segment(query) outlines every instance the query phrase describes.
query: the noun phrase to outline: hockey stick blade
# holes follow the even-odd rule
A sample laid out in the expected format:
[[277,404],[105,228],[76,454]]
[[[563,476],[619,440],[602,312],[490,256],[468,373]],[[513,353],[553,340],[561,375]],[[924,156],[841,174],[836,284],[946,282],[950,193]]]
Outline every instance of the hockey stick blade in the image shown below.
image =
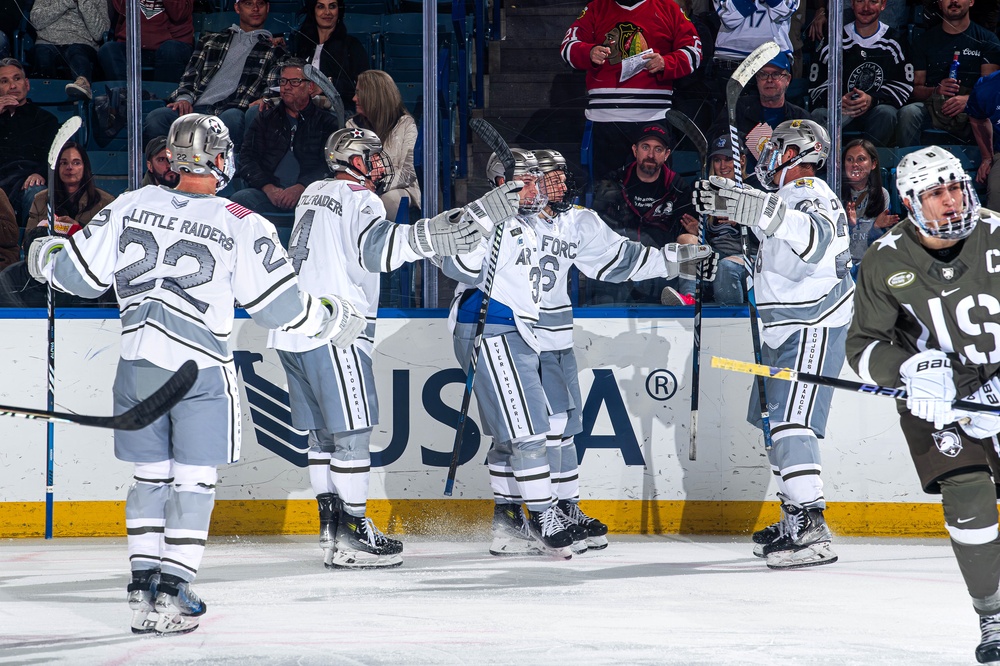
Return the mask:
[[52,143],[51,143],[47,162],[50,169],[55,170],[59,156],[65,143],[79,130],[82,124],[82,119],[78,116],[73,116],[66,120],[59,129]]
[[482,141],[496,154],[504,166],[506,182],[512,182],[515,165],[515,160],[506,142],[499,134],[494,127],[485,120],[481,118],[471,118],[469,121],[469,126]]
[[780,48],[773,40],[763,43],[747,56],[734,72],[727,84],[727,97],[732,86],[737,85],[741,91],[761,68],[780,53]]
[[693,121],[685,114],[676,109],[672,108],[667,110],[665,118],[668,122],[671,125],[690,140],[699,154],[703,170],[707,159],[708,148],[706,139],[703,133]]
[[[787,381],[796,381],[852,391],[863,394],[894,398],[898,400],[907,400],[906,389],[869,384],[820,375],[800,372],[791,369],[746,362],[720,357],[713,356],[711,366],[716,368]],[[996,407],[957,399],[952,405],[956,409],[975,412],[1000,413],[1000,406]]]
[[165,414],[185,396],[197,379],[198,369],[194,361],[188,360],[161,387],[147,398],[122,414],[108,417],[81,415],[69,413],[0,405],[0,415],[45,421],[121,430],[138,430],[147,426]]
[[342,98],[328,77],[310,63],[306,63],[303,67],[303,74],[311,81],[319,87],[321,91],[327,98],[331,105],[331,110],[335,109],[342,115],[337,118],[339,126],[344,127],[345,118],[342,116],[344,104]]

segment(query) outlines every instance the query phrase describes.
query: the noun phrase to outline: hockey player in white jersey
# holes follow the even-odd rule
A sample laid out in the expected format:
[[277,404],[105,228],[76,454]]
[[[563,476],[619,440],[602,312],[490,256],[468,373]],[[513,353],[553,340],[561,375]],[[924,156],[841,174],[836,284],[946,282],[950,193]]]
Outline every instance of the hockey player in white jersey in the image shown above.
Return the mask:
[[121,308],[121,355],[113,390],[115,413],[122,413],[146,397],[188,359],[198,362],[199,378],[186,397],[156,422],[136,432],[115,431],[115,457],[134,464],[134,480],[126,499],[126,526],[132,579],[128,587],[133,633],[183,634],[195,630],[207,608],[191,588],[203,555],[214,501],[218,465],[236,461],[240,453],[241,420],[236,371],[228,343],[234,320],[233,301],[239,301],[259,324],[323,339],[358,332],[365,320],[347,301],[331,295],[316,299],[299,290],[296,276],[270,221],[215,194],[232,176],[233,156],[228,130],[216,116],[189,113],[173,122],[166,142],[171,168],[181,176],[176,189],[150,185],[119,197],[73,237],[43,237],[31,243],[28,265],[33,277],[69,293],[94,299],[113,286]]
[[[568,286],[570,268],[575,265],[588,278],[611,282],[678,277],[695,278],[695,271],[700,271],[703,279],[711,281],[717,268],[717,255],[707,246],[672,244],[660,249],[629,240],[611,230],[593,210],[569,204],[566,161],[557,150],[532,150],[542,174],[541,191],[547,203],[539,213],[520,216],[522,220],[533,228],[538,242],[538,269],[531,274],[533,289],[540,297],[538,324],[533,329],[539,342],[541,379],[551,411],[546,446],[553,494],[564,519],[572,526],[574,552],[603,549],[608,545],[606,524],[583,513],[579,506],[578,464],[574,436],[582,431],[582,401],[579,388],[577,363],[573,347],[573,312]],[[509,552],[531,548],[509,524],[509,511],[499,516],[494,535],[494,549]],[[496,479],[511,478],[511,469],[491,469]],[[506,493],[512,494],[517,490],[512,486]],[[498,493],[497,502],[505,499]]]
[[382,271],[389,271],[415,260],[472,251],[483,237],[477,225],[462,218],[460,208],[408,225],[399,225],[385,219],[386,212],[378,195],[392,177],[392,166],[376,133],[365,129],[345,128],[330,135],[325,148],[326,160],[335,177],[313,183],[301,194],[288,250],[303,289],[313,294],[332,289],[344,295],[367,319],[366,329],[339,344],[274,330],[269,337],[269,346],[276,349],[287,374],[293,426],[309,432],[309,465],[311,486],[316,493],[320,517],[320,543],[327,567],[368,568],[399,566],[402,562],[402,543],[385,536],[366,515],[370,472],[370,437],[379,417],[372,366],[373,345]]
[[[777,193],[762,192],[715,176],[697,183],[693,199],[699,213],[724,217],[749,228],[760,238],[760,248],[754,266],[753,281],[762,327],[762,363],[836,378],[844,363],[847,328],[853,315],[853,287],[847,215],[836,194],[815,173],[825,165],[830,149],[829,135],[821,125],[807,119],[781,122],[762,151],[756,170],[760,183]],[[794,568],[835,562],[830,533],[822,515],[825,508],[818,439],[824,437],[832,393],[832,388],[765,379],[773,446],[768,455],[782,504],[783,520],[754,534],[755,554],[766,558],[770,568]],[[759,401],[754,388],[747,420],[760,426]]]

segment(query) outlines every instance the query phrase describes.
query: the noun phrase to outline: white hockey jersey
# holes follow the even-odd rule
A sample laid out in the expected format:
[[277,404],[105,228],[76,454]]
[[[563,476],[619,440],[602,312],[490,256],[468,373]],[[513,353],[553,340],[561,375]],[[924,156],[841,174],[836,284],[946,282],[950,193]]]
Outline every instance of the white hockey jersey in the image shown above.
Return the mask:
[[194,359],[201,369],[233,362],[228,343],[233,324],[235,300],[242,304],[256,321],[267,328],[282,327],[309,335],[320,332],[325,311],[318,301],[299,292],[293,267],[279,242],[273,223],[239,205],[215,196],[192,194],[154,186],[147,186],[121,196],[97,214],[80,232],[68,238],[66,251],[57,254],[44,271],[55,288],[89,298],[97,297],[113,285],[120,305],[122,330],[121,357],[127,360],[143,359],[168,370],[176,370],[185,360]]
[[[538,321],[540,295],[537,276],[539,269],[536,237],[531,225],[519,216],[505,221],[492,287],[489,314],[499,313],[512,319],[518,331],[533,350],[539,352],[539,343],[532,329]],[[441,267],[444,274],[459,282],[449,313],[449,327],[453,332],[458,316],[458,308],[466,292],[471,289],[478,289],[485,292],[485,280],[496,232],[483,239],[477,249],[465,255],[442,258]]]
[[799,7],[799,0],[772,0],[765,2],[754,2],[750,0],[713,0],[716,12],[720,18],[721,24],[716,40],[715,58],[740,62],[762,43],[769,40],[777,43],[783,53],[788,53],[794,51],[790,38],[790,25],[792,16]]
[[[411,249],[409,238],[412,226],[400,225],[385,219],[386,211],[379,197],[365,187],[349,180],[330,179],[313,182],[301,195],[296,208],[296,219],[290,239],[289,254],[302,289],[315,297],[333,293],[351,301],[368,320],[368,326],[355,343],[370,356],[373,350],[376,317],[380,292],[380,273],[390,271],[408,262],[424,258]],[[307,351],[325,345],[325,341],[280,331],[271,331],[267,346],[287,351]]]
[[573,348],[573,312],[568,287],[569,270],[574,264],[588,278],[616,283],[628,280],[643,280],[668,275],[665,257],[659,249],[629,240],[610,229],[595,211],[587,208],[574,206],[552,218],[542,213],[527,220],[534,229],[539,249],[538,270],[533,276],[533,287],[541,296],[538,323],[534,329],[542,351],[553,351]]
[[853,312],[854,281],[850,274],[851,260],[847,216],[838,198],[822,179],[810,177],[798,179],[782,187],[777,193],[788,207],[784,221],[770,237],[757,233],[761,240],[754,271],[755,297],[763,328],[762,339],[769,347],[776,348],[795,331],[809,327],[836,327],[850,324]]

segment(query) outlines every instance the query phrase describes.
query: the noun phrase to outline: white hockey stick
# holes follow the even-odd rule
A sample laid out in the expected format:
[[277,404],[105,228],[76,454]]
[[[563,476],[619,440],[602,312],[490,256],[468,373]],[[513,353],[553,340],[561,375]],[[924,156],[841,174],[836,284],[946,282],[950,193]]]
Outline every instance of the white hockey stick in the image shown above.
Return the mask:
[[[780,52],[780,48],[775,42],[771,41],[763,44],[753,51],[739,66],[728,81],[726,90],[729,125],[734,163],[734,177],[738,185],[743,185],[742,164],[740,149],[741,144],[736,122],[737,103],[745,86],[757,72]],[[758,365],[762,363],[760,335],[758,328],[758,316],[753,285],[753,276],[754,264],[749,255],[747,227],[741,225],[741,233],[742,247],[747,270],[745,294],[749,310],[752,341],[755,361]],[[761,426],[766,450],[771,450],[772,444],[769,417],[764,380],[757,375],[756,382],[761,414]]]
[[338,128],[344,128],[346,120],[343,100],[338,92],[328,77],[310,63],[303,66],[303,73],[307,78],[318,86],[330,102],[332,111],[337,118]]
[[[59,129],[50,147],[47,158],[48,174],[48,205],[47,209],[48,235],[53,235],[55,226],[55,177],[57,164],[64,145],[80,128],[82,121],[80,117],[75,116],[68,119]],[[48,351],[47,384],[47,410],[54,410],[55,336],[54,301],[53,287],[50,280],[47,286],[47,329]],[[47,428],[47,437],[45,539],[51,539],[53,527],[54,485],[54,424],[50,421]]]

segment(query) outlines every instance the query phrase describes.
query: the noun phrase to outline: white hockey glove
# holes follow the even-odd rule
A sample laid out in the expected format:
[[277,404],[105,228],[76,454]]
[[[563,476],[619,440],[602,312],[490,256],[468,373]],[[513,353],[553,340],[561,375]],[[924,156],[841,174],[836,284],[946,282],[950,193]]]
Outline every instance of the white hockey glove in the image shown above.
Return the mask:
[[335,346],[339,348],[348,348],[366,328],[367,322],[365,318],[350,301],[339,296],[333,295],[324,295],[319,297],[320,302],[326,309],[328,314],[321,330],[315,337],[321,339],[328,339]]
[[904,383],[907,394],[907,407],[914,416],[933,423],[937,430],[956,420],[953,404],[956,394],[950,361],[945,353],[939,350],[928,350],[913,355],[900,366],[900,376]]
[[749,187],[741,187],[731,180],[711,175],[708,180],[696,180],[693,195],[693,204],[699,214],[723,217],[744,226],[760,228],[767,237],[773,235],[784,219],[788,207],[776,193],[768,193]]
[[43,270],[56,254],[64,249],[66,242],[66,237],[56,236],[44,236],[34,240],[30,245],[26,262],[29,273],[37,282],[47,283],[47,278],[43,275]]
[[496,224],[512,217],[517,214],[520,203],[519,193],[523,186],[523,182],[515,180],[495,188],[482,197],[467,204],[464,208],[465,218],[474,222],[485,237],[490,236]]
[[410,247],[417,253],[426,258],[442,255],[447,256],[464,254],[473,251],[483,236],[478,226],[473,222],[464,218],[463,209],[455,208],[439,214],[432,218],[423,218],[413,224],[409,238]]
[[661,248],[667,263],[668,273],[666,277],[670,279],[678,276],[684,279],[694,280],[699,277],[704,281],[711,282],[715,279],[718,269],[719,255],[708,245],[701,245],[670,243]]
[[964,400],[968,401],[993,406],[998,409],[998,413],[972,412],[956,409],[955,416],[964,432],[971,438],[980,439],[988,438],[1000,433],[1000,379],[993,377],[976,392]]

